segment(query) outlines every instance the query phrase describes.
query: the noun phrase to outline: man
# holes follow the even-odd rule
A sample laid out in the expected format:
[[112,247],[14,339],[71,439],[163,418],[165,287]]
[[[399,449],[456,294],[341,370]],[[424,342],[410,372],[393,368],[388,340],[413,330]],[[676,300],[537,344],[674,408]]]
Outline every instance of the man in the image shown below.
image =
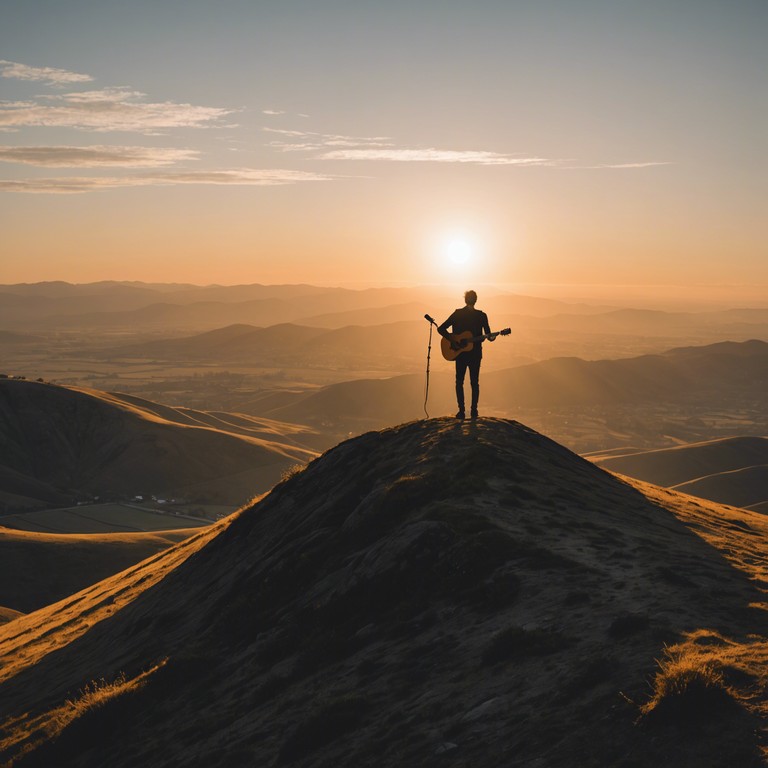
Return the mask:
[[[489,340],[494,341],[497,334],[491,334],[489,323],[486,313],[476,309],[477,293],[473,290],[469,290],[464,294],[465,306],[455,310],[447,320],[439,326],[438,331],[442,337],[451,340],[447,328],[452,326],[452,335],[470,331],[473,337],[479,337],[485,334],[489,334]],[[470,417],[475,420],[478,416],[479,384],[479,373],[482,357],[482,340],[474,342],[471,350],[459,354],[455,359],[456,371],[456,395],[458,407],[456,418],[465,419],[464,378],[469,368],[472,400],[471,405]]]

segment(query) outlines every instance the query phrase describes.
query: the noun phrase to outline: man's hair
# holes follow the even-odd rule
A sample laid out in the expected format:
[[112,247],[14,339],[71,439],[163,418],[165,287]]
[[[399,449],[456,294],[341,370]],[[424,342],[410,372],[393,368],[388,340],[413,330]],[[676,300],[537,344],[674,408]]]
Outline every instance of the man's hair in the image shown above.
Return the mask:
[[467,290],[464,295],[464,299],[466,304],[473,305],[477,302],[477,293],[473,290]]

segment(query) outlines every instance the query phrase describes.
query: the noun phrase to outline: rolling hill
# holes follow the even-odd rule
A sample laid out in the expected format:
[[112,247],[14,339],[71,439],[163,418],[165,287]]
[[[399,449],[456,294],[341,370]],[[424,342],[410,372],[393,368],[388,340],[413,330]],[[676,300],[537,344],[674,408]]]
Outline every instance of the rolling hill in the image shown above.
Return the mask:
[[269,489],[287,468],[314,457],[314,451],[291,443],[298,433],[311,431],[293,426],[294,435],[279,440],[258,436],[256,430],[276,422],[248,421],[247,416],[224,431],[224,419],[190,410],[180,410],[116,395],[33,382],[0,380],[0,445],[2,488],[1,500],[10,508],[21,506],[50,506],[80,498],[130,498],[138,494],[165,497],[180,496],[190,500],[239,505],[255,494]]
[[594,462],[606,469],[717,502],[762,510],[768,503],[768,437],[744,436],[702,442],[664,449],[620,455],[593,458]]
[[639,452],[624,456],[614,456],[595,460],[603,468],[666,487],[677,485],[715,474],[768,463],[768,437],[733,437],[653,451]]
[[[324,328],[282,323],[262,328],[243,324],[235,324],[192,336],[151,341],[99,350],[94,354],[103,359],[140,359],[248,364],[268,367],[329,368],[340,370],[407,370],[425,364],[429,334],[426,321],[412,319],[375,325],[350,325],[339,328]],[[521,364],[530,361],[517,355],[513,345],[500,345],[492,361],[496,366]]]
[[[768,343],[755,340],[741,343],[726,342],[700,347],[674,349],[664,354],[614,360],[589,361],[576,358],[559,358],[503,370],[484,371],[481,377],[481,410],[495,414],[514,413],[516,409],[536,407],[625,406],[646,403],[688,403],[702,398],[722,404],[745,398],[762,401],[768,388]],[[420,417],[423,413],[424,375],[405,375],[385,379],[349,381],[296,395],[273,405],[269,400],[252,402],[250,412],[287,421],[336,427],[339,433],[349,429],[376,428]],[[434,364],[430,387],[430,412],[436,414],[452,412],[454,405],[452,366],[438,359]]]
[[125,766],[345,765],[493,767],[510,764],[570,768],[578,766],[751,768],[762,765],[768,651],[764,585],[768,520],[754,513],[727,508],[640,483],[627,484],[518,423],[488,418],[467,424],[439,418],[363,435],[332,449],[243,512],[87,590],[0,627],[0,692],[5,718],[0,727],[0,760],[15,768]]
[[34,533],[10,529],[0,526],[0,606],[22,613],[28,613],[62,599],[151,556],[192,535],[198,529],[192,528],[146,533],[94,534],[79,535]]

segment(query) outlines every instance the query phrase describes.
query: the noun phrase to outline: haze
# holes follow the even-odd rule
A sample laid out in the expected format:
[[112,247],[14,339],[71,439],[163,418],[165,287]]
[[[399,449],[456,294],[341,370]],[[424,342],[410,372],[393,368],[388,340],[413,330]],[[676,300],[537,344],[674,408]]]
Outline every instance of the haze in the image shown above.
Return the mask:
[[753,0],[732,3],[480,2],[372,3],[246,2],[55,3],[32,0],[8,5],[3,11],[0,120],[1,282],[132,280],[206,283],[435,284],[517,286],[535,284],[532,294],[636,296],[661,286],[674,300],[684,286],[733,306],[763,299],[768,278],[764,205],[766,106],[765,93],[767,7]]

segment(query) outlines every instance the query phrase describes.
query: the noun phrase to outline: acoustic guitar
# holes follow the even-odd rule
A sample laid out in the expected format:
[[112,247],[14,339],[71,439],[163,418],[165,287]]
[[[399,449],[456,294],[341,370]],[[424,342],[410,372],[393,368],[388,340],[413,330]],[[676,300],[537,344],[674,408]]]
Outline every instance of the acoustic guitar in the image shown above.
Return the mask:
[[441,337],[441,351],[443,356],[446,360],[453,361],[457,358],[459,354],[470,351],[474,348],[474,344],[495,336],[500,335],[505,336],[511,334],[511,328],[506,328],[496,332],[473,337],[471,331],[466,331],[459,334],[449,334],[449,338]]

